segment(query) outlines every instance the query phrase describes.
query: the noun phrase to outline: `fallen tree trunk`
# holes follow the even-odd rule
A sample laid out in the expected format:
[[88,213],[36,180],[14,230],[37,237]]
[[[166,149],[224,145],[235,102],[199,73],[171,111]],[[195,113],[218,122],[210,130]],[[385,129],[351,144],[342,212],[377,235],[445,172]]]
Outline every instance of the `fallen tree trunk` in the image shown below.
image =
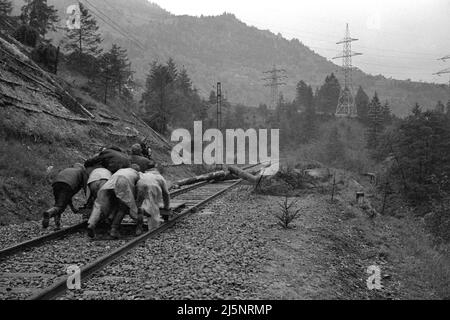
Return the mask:
[[249,172],[247,172],[235,166],[228,166],[228,168],[227,168],[230,172],[232,174],[240,178],[250,182],[254,184],[258,183],[259,179],[260,181],[260,177],[256,176]]
[[194,177],[183,179],[175,182],[174,185],[178,186],[182,186],[189,185],[197,183],[204,181],[216,180],[225,178],[227,176],[227,172],[223,171],[217,171],[215,172],[209,173]]
[[227,166],[226,170],[217,171],[209,173],[194,177],[184,179],[174,182],[174,186],[181,186],[190,185],[204,181],[219,180],[230,180],[234,179],[239,178],[243,179],[255,184],[260,180],[260,176],[255,176],[254,174],[259,172],[262,168],[255,168],[251,169],[247,172],[237,167],[233,166]]

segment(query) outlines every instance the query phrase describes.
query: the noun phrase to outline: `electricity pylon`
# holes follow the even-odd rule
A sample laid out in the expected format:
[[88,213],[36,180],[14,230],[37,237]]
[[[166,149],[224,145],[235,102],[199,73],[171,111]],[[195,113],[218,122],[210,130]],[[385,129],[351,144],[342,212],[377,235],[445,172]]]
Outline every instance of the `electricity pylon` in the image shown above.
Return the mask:
[[285,75],[286,71],[285,69],[277,69],[275,65],[274,65],[272,69],[272,70],[265,71],[262,73],[266,74],[270,74],[270,76],[266,78],[265,78],[261,80],[268,81],[270,82],[264,85],[271,88],[271,104],[268,108],[274,110],[277,108],[279,99],[279,87],[287,84],[284,82],[280,82],[288,77]]
[[352,56],[362,55],[362,53],[357,53],[352,51],[351,46],[351,42],[359,40],[350,37],[349,27],[347,23],[346,28],[346,33],[344,39],[335,44],[343,44],[343,52],[341,56],[334,57],[333,59],[337,59],[342,58],[343,60],[342,64],[342,68],[344,72],[344,85],[341,90],[335,115],[338,116],[357,117],[357,112],[353,95],[352,80]]
[[[450,68],[447,68],[438,72],[434,73],[434,75],[438,75],[441,76],[443,74],[450,74]],[[443,57],[438,59],[438,60],[442,60],[442,61],[446,62],[446,60],[450,60],[450,55],[447,55]],[[450,78],[449,80],[449,89],[450,87]]]

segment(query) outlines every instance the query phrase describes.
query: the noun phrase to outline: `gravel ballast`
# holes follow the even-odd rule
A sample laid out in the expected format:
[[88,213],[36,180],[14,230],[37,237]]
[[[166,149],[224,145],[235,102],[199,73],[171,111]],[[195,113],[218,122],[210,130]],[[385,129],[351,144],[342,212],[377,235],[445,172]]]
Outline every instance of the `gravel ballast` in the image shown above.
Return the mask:
[[240,213],[239,203],[233,200],[239,193],[248,193],[248,187],[241,186],[213,202],[197,213],[177,223],[173,228],[148,241],[98,273],[90,280],[82,285],[82,290],[67,293],[62,299],[232,299],[257,298],[259,285],[255,277],[269,258],[264,248],[267,241],[260,236],[264,231],[264,224],[260,223],[260,216]]

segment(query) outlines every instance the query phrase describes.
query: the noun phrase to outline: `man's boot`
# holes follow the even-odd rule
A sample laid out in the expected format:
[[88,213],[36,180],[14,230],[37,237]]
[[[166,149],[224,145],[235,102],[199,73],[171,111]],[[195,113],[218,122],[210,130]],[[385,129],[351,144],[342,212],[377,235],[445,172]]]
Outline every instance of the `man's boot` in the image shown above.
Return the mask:
[[142,235],[143,231],[143,213],[141,209],[138,210],[138,215],[136,229],[135,235],[138,236]]
[[42,226],[44,229],[48,228],[49,225],[50,215],[48,211],[44,211],[43,213]]
[[111,237],[116,239],[121,237],[120,236],[119,229],[122,221],[124,217],[126,214],[127,207],[120,203],[119,202],[118,207],[116,213],[113,219],[110,234]]
[[95,226],[91,226],[90,224],[87,228],[87,236],[88,234],[89,238],[94,239],[96,235],[95,230]]
[[54,207],[44,212],[43,213],[42,227],[45,229],[48,228],[50,219],[53,216],[58,213],[59,209],[56,207]]
[[58,214],[54,216],[55,228],[55,230],[60,230],[61,228],[61,214]]
[[112,226],[110,233],[110,237],[114,239],[118,239],[120,238],[120,234],[118,228],[118,226]]
[[172,212],[169,208],[169,210],[164,209],[160,209],[160,214],[163,219],[165,222],[169,221],[170,218],[172,214]]

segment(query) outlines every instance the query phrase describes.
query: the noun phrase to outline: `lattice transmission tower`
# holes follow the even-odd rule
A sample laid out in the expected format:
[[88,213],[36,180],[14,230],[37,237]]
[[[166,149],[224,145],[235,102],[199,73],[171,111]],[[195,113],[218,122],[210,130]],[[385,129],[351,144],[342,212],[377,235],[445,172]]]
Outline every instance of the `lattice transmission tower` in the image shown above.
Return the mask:
[[[450,68],[445,68],[447,69],[444,69],[438,72],[437,72],[433,74],[438,75],[440,76],[444,74],[450,74]],[[450,60],[450,55],[447,55],[437,60],[441,60],[445,62],[447,61],[445,60]],[[450,78],[449,80],[449,89],[450,87]]]
[[341,56],[334,57],[333,59],[337,59],[342,58],[342,67],[344,74],[344,85],[341,90],[335,115],[338,116],[357,117],[357,112],[353,95],[352,80],[352,73],[353,69],[352,62],[352,56],[362,55],[362,53],[353,52],[352,49],[351,43],[359,39],[351,38],[348,23],[346,26],[346,33],[344,39],[336,43],[339,44],[343,44],[343,51]]
[[266,78],[265,78],[261,80],[268,81],[268,83],[264,85],[271,88],[271,104],[268,108],[274,110],[277,108],[279,100],[279,87],[283,85],[286,85],[286,83],[282,81],[288,77],[285,75],[286,71],[285,69],[277,69],[275,65],[274,65],[272,69],[267,71],[262,72],[265,74],[269,74],[270,76]]

